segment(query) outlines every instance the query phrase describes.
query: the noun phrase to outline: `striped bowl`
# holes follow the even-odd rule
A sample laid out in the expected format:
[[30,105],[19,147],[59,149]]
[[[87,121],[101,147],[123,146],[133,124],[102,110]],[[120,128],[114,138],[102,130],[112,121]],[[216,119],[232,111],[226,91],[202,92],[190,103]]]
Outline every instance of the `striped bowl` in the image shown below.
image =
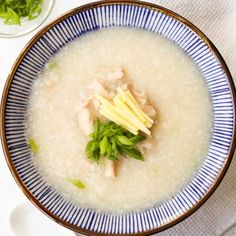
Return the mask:
[[[148,3],[133,1],[100,1],[77,8],[59,18],[41,30],[28,44],[18,58],[7,80],[2,99],[1,110],[1,138],[7,162],[11,171],[19,186],[29,199],[40,209],[50,217],[64,226],[81,233],[92,235],[103,235],[107,234],[122,235],[147,235],[155,233],[172,226],[185,218],[198,209],[210,196],[222,180],[230,164],[235,146],[235,90],[230,72],[218,51],[204,34],[184,18],[164,8]],[[213,120],[213,129],[208,152],[199,170],[192,180],[178,193],[167,201],[150,208],[124,214],[120,214],[97,211],[92,209],[85,209],[66,200],[48,184],[42,178],[33,164],[25,135],[26,112],[32,84],[37,76],[49,59],[63,47],[88,32],[110,27],[123,27],[138,28],[158,34],[177,45],[182,50],[193,60],[201,72],[212,100]]]

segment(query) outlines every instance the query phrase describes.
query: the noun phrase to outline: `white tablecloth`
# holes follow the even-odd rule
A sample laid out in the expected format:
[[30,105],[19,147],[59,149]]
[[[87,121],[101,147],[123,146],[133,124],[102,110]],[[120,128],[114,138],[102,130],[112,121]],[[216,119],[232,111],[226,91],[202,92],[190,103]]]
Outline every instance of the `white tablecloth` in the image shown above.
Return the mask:
[[[236,78],[236,52],[235,48],[236,42],[236,0],[200,0],[196,1],[192,0],[157,0],[151,1],[170,9],[182,15],[192,22],[204,32],[209,37],[219,50],[223,56],[231,71],[232,75]],[[187,219],[174,227],[159,234],[165,236],[179,235],[183,236],[194,235],[214,236],[225,235],[230,236],[236,235],[236,226],[234,227],[236,220],[236,158],[234,158],[227,174],[220,186],[209,200],[195,213]],[[22,202],[27,201],[26,197],[21,192],[10,173],[5,161],[1,147],[0,152],[1,157],[0,162],[0,236],[9,236],[6,229],[9,211],[15,205]],[[11,67],[17,56],[29,40],[39,29],[25,36],[14,39],[0,39],[0,93],[2,93],[3,87]],[[55,17],[72,8],[91,1],[85,0],[73,0],[61,1],[57,0],[54,8],[48,20],[43,25],[47,24]]]

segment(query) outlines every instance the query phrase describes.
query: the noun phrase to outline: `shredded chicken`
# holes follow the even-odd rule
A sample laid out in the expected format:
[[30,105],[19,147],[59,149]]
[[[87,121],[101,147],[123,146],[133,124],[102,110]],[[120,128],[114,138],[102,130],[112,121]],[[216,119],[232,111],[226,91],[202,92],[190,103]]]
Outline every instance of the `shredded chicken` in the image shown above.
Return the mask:
[[91,102],[90,102],[85,105],[81,105],[78,107],[79,113],[78,118],[79,126],[81,130],[85,135],[89,135],[92,131],[94,119],[96,118],[94,114],[94,112],[90,112],[94,109],[93,106]]
[[98,76],[99,81],[103,83],[104,82],[116,82],[117,80],[122,78],[124,74],[121,67],[117,66],[103,66],[99,68]]
[[[84,134],[87,135],[91,132],[93,123],[96,117],[96,112],[98,111],[99,107],[99,103],[97,99],[95,99],[94,94],[97,93],[109,99],[114,97],[116,88],[118,87],[121,82],[121,81],[117,82],[122,78],[123,74],[122,70],[120,67],[110,66],[112,67],[105,66],[107,67],[102,67],[100,73],[98,73],[98,78],[88,85],[86,89],[82,92],[80,94],[80,100],[78,106],[79,127]],[[127,85],[123,85],[126,86],[127,88]]]
[[103,171],[104,176],[109,177],[115,178],[117,176],[116,169],[116,165],[115,161],[111,161],[107,159],[105,159],[104,166],[104,173]]
[[[96,80],[89,84],[85,90],[80,93],[80,100],[78,106],[78,120],[79,126],[81,130],[85,135],[89,135],[91,133],[94,120],[95,120],[98,115],[99,103],[97,99],[93,95],[97,93],[104,97],[108,99],[112,99],[116,94],[116,90],[118,86],[125,90],[131,90],[130,85],[124,78],[124,74],[121,67],[113,66],[102,66],[98,71]],[[132,89],[132,93],[134,94],[135,98],[147,115],[151,117],[151,118],[155,117],[156,113],[155,109],[148,103],[147,98],[144,91],[140,91]],[[103,171],[104,176],[113,178],[117,176],[118,166],[118,162],[111,161],[106,159],[103,164],[102,173]],[[142,152],[146,149],[151,149],[153,144],[152,143],[152,138],[148,137],[148,138],[139,144],[139,146]]]
[[80,95],[80,104],[85,105],[96,100],[94,97],[94,94],[97,93],[101,94],[101,95],[105,96],[107,95],[107,91],[104,88],[101,83],[96,80],[87,86],[87,87],[84,91],[80,92],[79,97]]
[[138,144],[138,146],[142,147],[146,149],[152,149],[154,144],[154,140],[153,137],[150,136],[148,137],[143,141]]
[[148,103],[147,97],[144,91],[134,90],[132,91],[134,95],[136,100],[141,107],[145,113],[146,114],[151,118],[155,118],[156,114],[156,111],[153,106]]
[[153,108],[154,107],[148,104],[146,104],[143,108],[144,111],[146,115],[147,115],[151,118],[154,118],[156,115],[156,110]]

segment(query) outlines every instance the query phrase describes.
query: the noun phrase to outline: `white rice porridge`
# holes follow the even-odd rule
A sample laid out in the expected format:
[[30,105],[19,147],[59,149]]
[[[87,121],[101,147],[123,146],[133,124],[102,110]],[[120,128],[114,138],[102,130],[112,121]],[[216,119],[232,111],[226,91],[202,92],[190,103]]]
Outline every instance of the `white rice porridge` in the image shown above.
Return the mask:
[[[44,177],[46,181],[56,188],[59,192],[80,206],[108,211],[122,212],[146,208],[166,200],[176,193],[190,181],[206,154],[210,139],[212,120],[211,104],[207,89],[200,73],[188,56],[181,50],[165,39],[150,32],[139,30],[118,28],[99,30],[79,38],[64,48],[50,61],[56,65],[52,70],[47,65],[35,81],[33,85],[28,114],[28,137],[32,137],[37,143],[39,147],[39,153],[32,157],[38,169]],[[97,68],[104,65],[120,66],[134,86],[138,89],[144,90],[157,111],[157,121],[151,129],[155,144],[151,150],[147,150],[144,154],[145,161],[138,161],[132,158],[122,159],[119,163],[119,175],[115,178],[105,177],[96,162],[93,169],[87,168],[85,148],[89,138],[82,133],[78,125],[78,111],[79,94],[96,76]],[[79,179],[86,185],[85,189],[79,189],[67,182],[69,178]]]

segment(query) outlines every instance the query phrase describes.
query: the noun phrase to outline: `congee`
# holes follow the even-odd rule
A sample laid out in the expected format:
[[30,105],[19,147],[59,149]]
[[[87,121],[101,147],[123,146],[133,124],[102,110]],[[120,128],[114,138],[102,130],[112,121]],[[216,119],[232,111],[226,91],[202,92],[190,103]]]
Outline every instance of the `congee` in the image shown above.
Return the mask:
[[32,151],[32,158],[39,171],[48,183],[67,198],[83,207],[110,211],[123,212],[146,208],[166,200],[175,194],[189,182],[200,165],[207,152],[211,133],[212,118],[211,103],[206,85],[198,68],[182,50],[172,43],[162,37],[150,32],[139,30],[123,28],[111,28],[89,33],[77,39],[61,50],[48,62],[33,84],[28,111],[27,124],[27,138]]

